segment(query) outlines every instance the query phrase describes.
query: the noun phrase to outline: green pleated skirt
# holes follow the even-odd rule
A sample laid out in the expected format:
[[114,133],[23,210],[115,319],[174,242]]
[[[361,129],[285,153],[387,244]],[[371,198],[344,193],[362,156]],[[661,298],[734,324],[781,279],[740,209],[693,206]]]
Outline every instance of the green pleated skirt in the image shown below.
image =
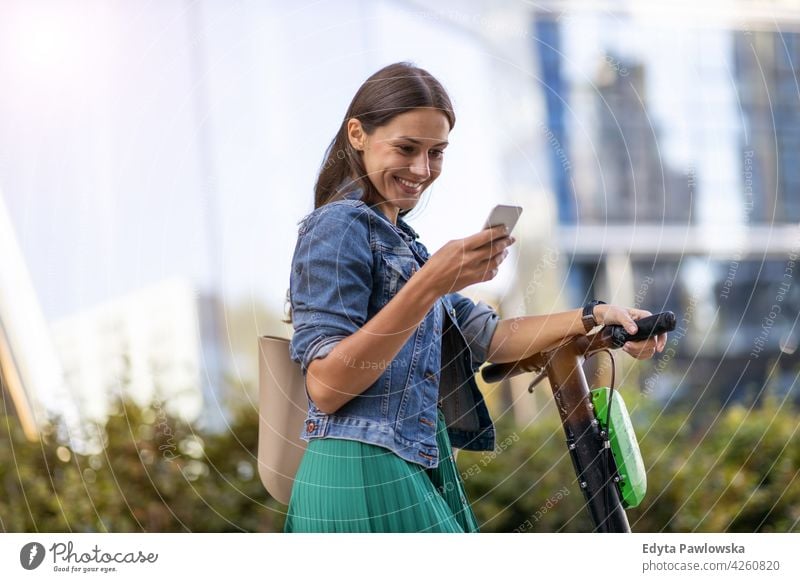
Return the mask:
[[403,459],[386,448],[357,441],[334,438],[318,438],[310,441],[296,475],[284,528],[284,532],[431,532],[458,533],[479,531],[477,520],[467,501],[460,475],[454,461],[442,411],[438,410],[437,443],[441,460],[436,468],[428,469]]

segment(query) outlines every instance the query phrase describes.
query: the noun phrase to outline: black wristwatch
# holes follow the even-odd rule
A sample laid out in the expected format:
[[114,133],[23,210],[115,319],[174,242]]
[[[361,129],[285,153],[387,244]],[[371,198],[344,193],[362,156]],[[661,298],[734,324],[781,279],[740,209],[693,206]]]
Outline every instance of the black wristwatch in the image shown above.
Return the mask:
[[598,322],[595,320],[593,312],[594,307],[600,304],[605,304],[605,302],[597,300],[592,300],[585,305],[583,309],[582,316],[582,320],[586,333],[590,332],[592,329],[598,325]]

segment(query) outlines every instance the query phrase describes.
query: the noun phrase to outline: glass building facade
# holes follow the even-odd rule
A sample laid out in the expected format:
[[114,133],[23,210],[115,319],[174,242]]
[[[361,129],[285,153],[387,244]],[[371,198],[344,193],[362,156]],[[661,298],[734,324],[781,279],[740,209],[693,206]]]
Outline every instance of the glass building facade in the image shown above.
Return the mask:
[[800,263],[795,263],[800,249],[800,167],[796,160],[800,139],[800,91],[796,65],[800,60],[800,34],[765,25],[756,30],[732,29],[724,25],[675,26],[627,13],[574,12],[568,13],[536,13],[534,50],[540,70],[551,142],[549,156],[572,303],[580,304],[592,295],[654,311],[674,310],[681,323],[660,360],[654,360],[640,380],[642,390],[673,402],[707,398],[723,402],[753,402],[768,392],[786,396],[794,385],[800,362],[796,351],[800,337],[796,325],[800,311]]

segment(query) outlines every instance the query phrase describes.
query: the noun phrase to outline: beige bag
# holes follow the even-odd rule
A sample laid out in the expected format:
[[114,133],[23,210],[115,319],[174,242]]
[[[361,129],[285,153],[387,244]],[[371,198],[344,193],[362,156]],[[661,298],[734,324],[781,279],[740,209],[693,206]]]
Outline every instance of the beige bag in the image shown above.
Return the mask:
[[261,336],[259,341],[259,422],[258,466],[261,479],[270,496],[288,506],[295,475],[308,443],[299,437],[307,414],[307,399],[304,379],[300,366],[290,358],[289,340],[270,336]]
[[[307,396],[305,390],[305,382],[300,366],[289,357],[289,340],[270,336],[261,336],[259,341],[259,422],[258,466],[261,480],[270,496],[288,506],[296,473],[308,443],[299,436],[307,416]],[[457,456],[458,449],[452,448],[453,458]]]

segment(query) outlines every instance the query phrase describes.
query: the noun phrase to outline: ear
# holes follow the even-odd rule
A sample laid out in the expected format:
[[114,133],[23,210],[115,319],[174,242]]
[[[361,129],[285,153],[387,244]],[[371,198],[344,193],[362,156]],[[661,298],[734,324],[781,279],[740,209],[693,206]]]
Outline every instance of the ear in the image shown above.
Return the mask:
[[347,133],[348,139],[352,147],[358,151],[363,151],[365,146],[366,136],[360,121],[355,118],[350,118],[347,123]]

